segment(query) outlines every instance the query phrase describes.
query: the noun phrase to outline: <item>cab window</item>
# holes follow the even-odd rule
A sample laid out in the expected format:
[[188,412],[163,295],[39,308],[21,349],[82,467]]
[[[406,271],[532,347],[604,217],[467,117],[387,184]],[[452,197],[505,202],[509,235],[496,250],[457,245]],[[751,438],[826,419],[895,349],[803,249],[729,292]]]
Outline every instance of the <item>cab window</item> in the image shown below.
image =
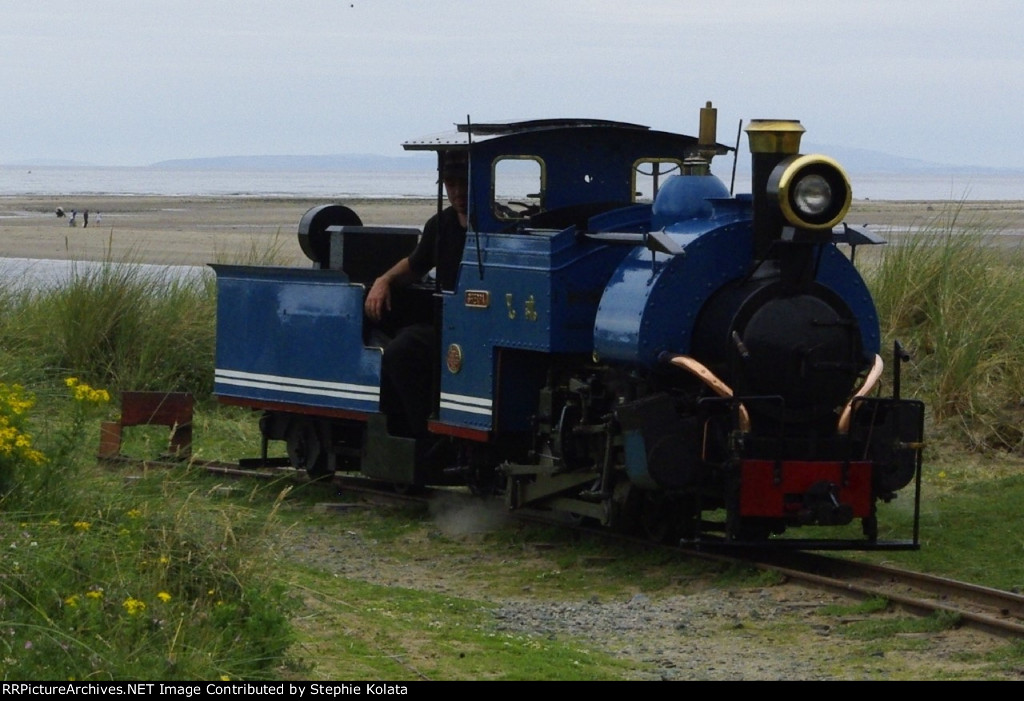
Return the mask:
[[659,158],[649,158],[636,161],[633,168],[633,201],[637,203],[652,203],[660,187],[669,176],[681,174],[682,170],[682,163],[679,159]]
[[495,217],[500,220],[517,220],[526,218],[543,211],[545,183],[543,163],[539,158],[532,156],[502,156],[494,161],[492,176],[491,207]]

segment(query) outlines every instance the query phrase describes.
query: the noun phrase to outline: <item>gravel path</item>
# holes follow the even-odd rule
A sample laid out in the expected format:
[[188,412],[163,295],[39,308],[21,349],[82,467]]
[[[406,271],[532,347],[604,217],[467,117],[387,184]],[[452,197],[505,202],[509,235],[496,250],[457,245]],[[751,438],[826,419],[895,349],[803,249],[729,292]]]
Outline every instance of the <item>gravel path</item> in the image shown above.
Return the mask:
[[[678,563],[680,575],[661,591],[644,593],[626,583],[619,594],[596,593],[608,587],[568,594],[526,587],[509,595],[501,586],[494,592],[480,591],[478,572],[509,561],[508,549],[483,538],[480,530],[510,527],[489,516],[455,517],[448,509],[398,543],[380,544],[364,535],[357,516],[340,516],[338,533],[322,533],[284,545],[288,557],[323,568],[337,577],[483,601],[492,609],[495,631],[572,640],[636,663],[631,678],[639,680],[855,680],[1024,679],[1024,669],[1007,672],[984,660],[984,653],[1004,647],[1007,642],[965,629],[897,635],[900,640],[864,640],[845,634],[844,628],[860,621],[908,617],[899,611],[843,615],[821,611],[830,603],[852,609],[856,601],[788,583],[723,588],[706,575],[688,573],[686,563]],[[557,563],[573,556],[571,544],[525,544],[516,555],[516,566],[556,571]]]

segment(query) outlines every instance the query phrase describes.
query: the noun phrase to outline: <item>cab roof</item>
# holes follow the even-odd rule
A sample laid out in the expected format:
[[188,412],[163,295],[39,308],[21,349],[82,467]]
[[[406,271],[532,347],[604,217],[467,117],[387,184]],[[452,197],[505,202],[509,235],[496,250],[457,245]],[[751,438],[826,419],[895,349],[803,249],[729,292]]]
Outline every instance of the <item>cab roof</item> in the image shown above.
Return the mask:
[[636,131],[649,131],[650,127],[642,125],[611,120],[580,118],[555,118],[551,119],[541,119],[455,124],[456,130],[433,134],[403,142],[403,148],[412,151],[460,150],[468,148],[471,143],[497,138],[555,129],[598,127]]

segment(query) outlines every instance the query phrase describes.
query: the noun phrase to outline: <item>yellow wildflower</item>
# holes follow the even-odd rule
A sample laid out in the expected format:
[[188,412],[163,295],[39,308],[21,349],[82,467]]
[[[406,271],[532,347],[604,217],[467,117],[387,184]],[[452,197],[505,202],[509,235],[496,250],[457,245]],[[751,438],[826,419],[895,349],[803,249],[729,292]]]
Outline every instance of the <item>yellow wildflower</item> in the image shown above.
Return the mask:
[[91,527],[91,523],[87,521],[76,521],[73,525],[75,529],[83,532],[88,531]]
[[84,383],[77,383],[77,379],[74,384],[67,381],[68,387],[72,389],[72,393],[74,400],[83,403],[87,402],[95,404],[102,404],[110,401],[110,395],[106,390],[100,389],[96,389]]
[[122,604],[128,614],[134,616],[146,610],[146,604],[142,601],[129,596]]
[[162,591],[157,594],[157,598],[161,600],[162,602],[166,603],[170,601],[172,596],[169,592]]

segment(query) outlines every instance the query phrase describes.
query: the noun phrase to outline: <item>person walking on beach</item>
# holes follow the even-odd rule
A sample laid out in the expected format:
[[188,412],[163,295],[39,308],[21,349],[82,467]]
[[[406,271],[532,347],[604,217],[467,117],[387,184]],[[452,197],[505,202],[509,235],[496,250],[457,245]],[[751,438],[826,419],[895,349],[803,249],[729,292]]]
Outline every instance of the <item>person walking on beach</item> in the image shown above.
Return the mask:
[[77,210],[72,210],[71,216],[68,222],[69,227],[77,227],[77,222],[76,218],[77,216]]
[[[424,226],[423,234],[413,252],[375,280],[365,300],[364,310],[369,320],[380,321],[391,309],[391,293],[393,288],[408,285],[420,279],[436,266],[437,282],[443,290],[454,290],[466,240],[468,201],[468,154],[460,151],[447,151],[442,154],[441,175],[449,203],[447,208],[432,216]],[[423,456],[428,448],[427,422],[432,408],[431,396],[438,341],[438,330],[431,321],[412,324],[402,328],[384,349],[381,368],[380,408],[388,417],[388,429],[391,434],[417,439],[417,453]]]
[[89,211],[87,208],[83,213],[83,228],[87,228],[89,221]]

